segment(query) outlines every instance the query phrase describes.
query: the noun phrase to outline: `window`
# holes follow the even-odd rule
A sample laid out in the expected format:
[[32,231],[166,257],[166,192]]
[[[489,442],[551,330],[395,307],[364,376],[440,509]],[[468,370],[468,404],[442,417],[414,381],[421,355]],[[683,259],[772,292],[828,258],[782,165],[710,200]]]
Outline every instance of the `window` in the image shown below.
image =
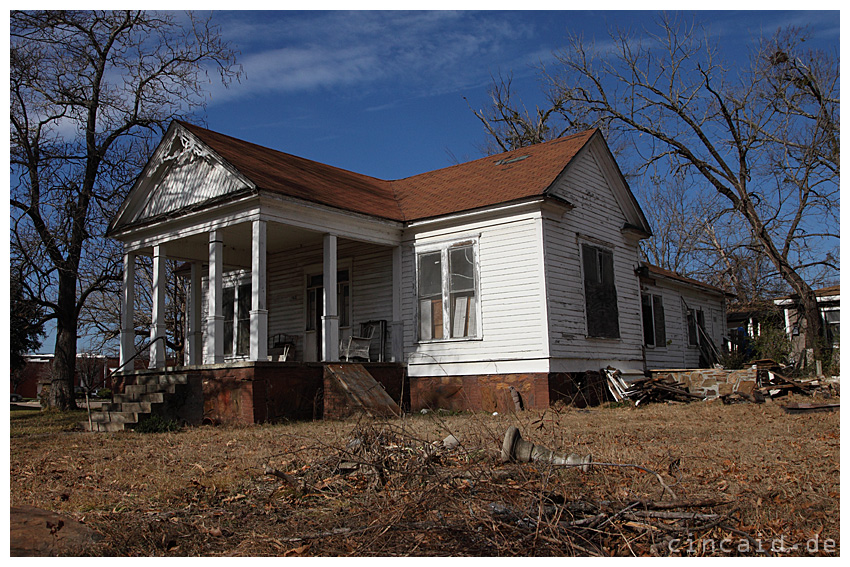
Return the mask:
[[836,309],[823,310],[824,322],[824,330],[828,342],[834,346],[838,346],[840,342],[840,310],[836,308]]
[[419,318],[419,340],[438,340],[446,338],[473,338],[478,336],[477,276],[476,261],[476,247],[474,243],[466,242],[447,245],[437,250],[430,250],[417,255],[417,271]]
[[642,294],[642,308],[644,337],[645,345],[652,347],[666,347],[666,332],[662,299],[660,295]]
[[582,250],[587,326],[588,335],[592,337],[611,338],[620,338],[619,330],[617,296],[614,281],[613,255],[611,251],[583,243]]
[[251,282],[241,283],[236,282],[229,285],[225,285],[222,290],[222,304],[224,320],[224,356],[248,356],[250,347],[250,320],[251,298]]
[[705,334],[705,323],[704,312],[700,309],[687,308],[687,314],[688,336],[689,346],[699,346],[701,343],[701,339],[699,335],[698,327]]

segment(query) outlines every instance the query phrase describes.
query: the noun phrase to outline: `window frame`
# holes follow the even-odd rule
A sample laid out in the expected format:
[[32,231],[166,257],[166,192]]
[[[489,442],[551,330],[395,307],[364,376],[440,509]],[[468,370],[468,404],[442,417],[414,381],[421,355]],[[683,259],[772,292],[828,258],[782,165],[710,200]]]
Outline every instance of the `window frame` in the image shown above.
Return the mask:
[[[659,294],[653,293],[650,291],[645,291],[641,293],[641,306],[642,320],[644,335],[644,346],[650,348],[667,348],[666,325],[666,317],[663,305],[663,297]],[[646,330],[646,317],[644,311],[644,298],[649,298],[649,306],[651,314],[652,332],[652,343],[647,341]],[[659,314],[661,326],[660,327],[661,333],[659,333]],[[659,335],[662,335],[661,340],[659,345]]]
[[[415,281],[415,298],[416,330],[418,343],[435,343],[483,340],[480,291],[480,258],[479,235],[431,243],[415,245],[414,255]],[[432,305],[436,304],[436,294],[421,296],[420,283],[420,261],[423,256],[440,253],[440,289],[441,323],[442,337],[423,338],[421,300],[432,298]],[[473,256],[472,261],[473,289],[453,290],[451,286],[450,259],[450,251],[469,247]],[[474,313],[467,310],[468,318],[465,325],[467,333],[470,323],[474,323],[474,333],[462,336],[454,336],[454,318],[452,298],[469,292],[474,299]]]
[[[698,348],[702,345],[702,341],[700,339],[698,327],[701,327],[706,334],[708,333],[705,324],[705,314],[702,307],[686,307],[685,316],[686,331],[688,339],[688,347],[694,348]],[[692,333],[691,335],[692,321],[693,323],[693,337],[695,338],[695,342],[692,341]]]
[[[582,292],[584,296],[584,306],[586,338],[608,340],[622,340],[619,312],[619,297],[616,284],[615,250],[613,246],[583,239],[578,241],[581,276]],[[609,306],[612,310],[616,320],[616,331],[608,334],[595,334],[596,328],[592,328],[591,318],[588,303],[590,299],[588,287],[587,258],[587,250],[592,250],[595,254],[595,264],[596,272],[593,276],[600,281],[594,284],[601,287],[605,286],[604,275],[605,271],[599,259],[603,254],[611,257],[611,278],[610,287],[613,292],[613,303]]]
[[[230,323],[232,327],[231,337],[230,341],[224,341],[225,336],[221,337],[224,344],[224,354],[225,360],[236,360],[247,359],[250,355],[250,318],[251,304],[249,299],[246,317],[240,317],[239,307],[241,294],[239,290],[247,288],[250,297],[253,292],[251,275],[250,271],[238,270],[224,274],[222,280],[222,315],[228,310],[225,300],[227,292],[224,290],[233,290],[232,307],[233,312],[229,322],[225,316],[224,325]],[[246,333],[242,338],[247,338],[247,348],[244,353],[239,353],[240,323]],[[247,321],[247,329],[244,328]]]

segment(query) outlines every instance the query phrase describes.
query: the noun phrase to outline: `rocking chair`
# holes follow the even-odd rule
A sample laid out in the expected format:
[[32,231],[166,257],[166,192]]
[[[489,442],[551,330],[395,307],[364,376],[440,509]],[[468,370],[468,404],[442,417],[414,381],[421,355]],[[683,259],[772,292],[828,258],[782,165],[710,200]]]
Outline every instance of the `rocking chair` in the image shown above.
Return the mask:
[[360,331],[360,336],[352,336],[346,339],[340,340],[340,358],[348,362],[352,358],[360,358],[370,361],[370,349],[372,340],[375,334],[377,324],[372,322],[361,324]]
[[271,360],[276,361],[288,361],[294,354],[296,337],[292,335],[282,334],[276,334],[269,338],[268,349],[268,354]]

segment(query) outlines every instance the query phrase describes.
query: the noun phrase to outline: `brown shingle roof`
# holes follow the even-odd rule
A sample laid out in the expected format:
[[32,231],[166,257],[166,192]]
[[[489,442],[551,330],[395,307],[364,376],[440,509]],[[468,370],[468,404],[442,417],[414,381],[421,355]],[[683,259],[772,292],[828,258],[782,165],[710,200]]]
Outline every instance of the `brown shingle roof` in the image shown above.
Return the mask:
[[387,181],[352,172],[264,147],[183,122],[178,122],[232,165],[260,189],[274,192],[334,207],[398,221],[408,221],[449,214],[542,195],[597,130],[590,130],[555,140],[394,181]]
[[407,178],[393,182],[393,187],[407,220],[426,218],[498,204],[541,195],[551,185],[593,134],[596,130],[588,130],[577,134]]
[[334,167],[274,150],[183,122],[178,122],[232,165],[259,188],[309,201],[394,220],[403,220],[399,207],[395,199],[389,182]]
[[675,272],[644,262],[644,264],[647,268],[649,273],[650,274],[675,280],[711,291],[733,297],[735,295],[722,289],[689,277],[683,276]]

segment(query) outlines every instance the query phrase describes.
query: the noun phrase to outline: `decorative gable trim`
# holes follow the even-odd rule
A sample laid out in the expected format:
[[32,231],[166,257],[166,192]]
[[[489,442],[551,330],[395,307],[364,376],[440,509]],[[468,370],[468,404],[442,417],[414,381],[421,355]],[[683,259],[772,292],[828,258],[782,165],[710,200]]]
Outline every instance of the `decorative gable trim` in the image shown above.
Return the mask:
[[109,227],[108,234],[113,235],[129,228],[184,214],[207,206],[256,192],[256,186],[230,164],[179,123],[173,122],[168,131],[131,189],[127,198]]

